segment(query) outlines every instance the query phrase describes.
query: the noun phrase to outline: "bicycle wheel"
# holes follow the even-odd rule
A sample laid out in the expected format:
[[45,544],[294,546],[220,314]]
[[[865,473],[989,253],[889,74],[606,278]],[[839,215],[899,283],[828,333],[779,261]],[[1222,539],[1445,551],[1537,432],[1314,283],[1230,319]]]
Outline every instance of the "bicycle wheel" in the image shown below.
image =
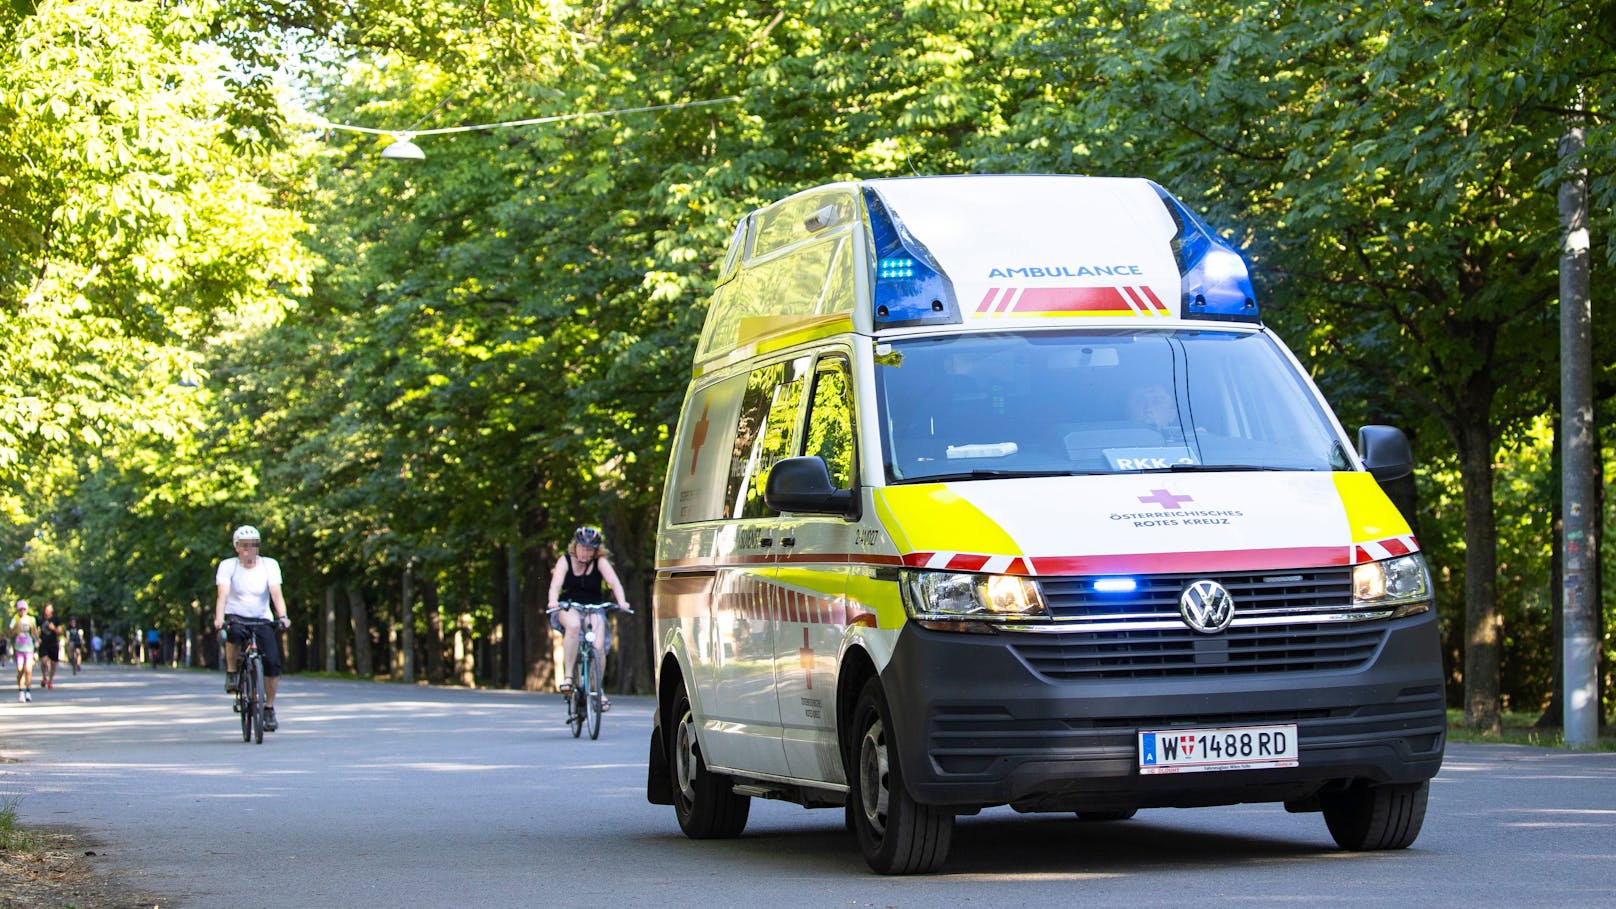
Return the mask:
[[580,655],[579,662],[575,665],[572,680],[572,690],[569,696],[568,707],[569,714],[568,719],[572,736],[577,739],[581,734],[585,718],[585,707],[584,703],[587,693],[584,681],[583,663],[584,657]]
[[603,696],[600,663],[598,659],[590,658],[586,675],[588,680],[587,691],[587,722],[589,737],[593,740],[598,738],[601,722],[601,701]]
[[262,660],[256,657],[252,662],[252,669],[254,693],[253,710],[254,739],[256,744],[262,744],[264,735],[264,715],[266,699]]
[[251,741],[253,726],[251,707],[253,700],[251,673],[246,671],[247,661],[243,656],[238,662],[238,689],[236,697],[236,705],[240,716],[243,742]]

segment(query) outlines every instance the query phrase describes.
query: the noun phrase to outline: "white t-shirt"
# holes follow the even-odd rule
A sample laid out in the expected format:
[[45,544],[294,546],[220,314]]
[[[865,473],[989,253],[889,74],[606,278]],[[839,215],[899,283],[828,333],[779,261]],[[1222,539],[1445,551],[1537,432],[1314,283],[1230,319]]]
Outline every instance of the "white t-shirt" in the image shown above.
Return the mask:
[[282,583],[282,576],[277,560],[261,556],[254,567],[250,569],[243,567],[238,558],[232,557],[221,561],[216,572],[216,585],[229,585],[224,613],[244,618],[270,620],[274,618],[269,588]]

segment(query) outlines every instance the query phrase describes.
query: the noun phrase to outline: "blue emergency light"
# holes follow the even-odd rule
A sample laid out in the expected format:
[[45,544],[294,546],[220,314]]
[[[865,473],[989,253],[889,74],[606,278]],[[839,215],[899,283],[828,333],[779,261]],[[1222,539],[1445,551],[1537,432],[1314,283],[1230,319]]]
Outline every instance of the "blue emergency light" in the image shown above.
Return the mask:
[[1100,593],[1131,593],[1137,591],[1138,583],[1134,578],[1124,577],[1108,577],[1096,579],[1092,585],[1095,592]]
[[874,293],[874,321],[876,326],[886,328],[913,325],[959,324],[962,320],[952,284],[925,246],[915,239],[891,213],[878,193],[872,187],[864,187],[863,191],[871,229],[876,262]]
[[1246,263],[1237,251],[1214,232],[1207,223],[1160,185],[1150,182],[1178,224],[1179,231],[1173,242],[1174,252],[1182,277],[1183,304],[1182,317],[1188,319],[1259,322],[1260,318],[1254,289]]

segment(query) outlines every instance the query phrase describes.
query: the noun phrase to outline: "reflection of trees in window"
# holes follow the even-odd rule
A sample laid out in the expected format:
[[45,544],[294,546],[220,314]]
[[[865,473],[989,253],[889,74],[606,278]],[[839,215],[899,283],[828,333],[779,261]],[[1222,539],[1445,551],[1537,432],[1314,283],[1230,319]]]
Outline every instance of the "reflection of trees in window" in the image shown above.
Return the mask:
[[853,487],[854,459],[854,416],[847,361],[837,358],[823,360],[817,368],[804,455],[820,456],[827,465],[832,482],[839,490]]
[[747,479],[761,454],[759,444],[761,431],[767,424],[774,393],[784,379],[785,364],[777,363],[754,370],[749,376],[741,405],[726,485],[725,502],[725,518],[740,516]]

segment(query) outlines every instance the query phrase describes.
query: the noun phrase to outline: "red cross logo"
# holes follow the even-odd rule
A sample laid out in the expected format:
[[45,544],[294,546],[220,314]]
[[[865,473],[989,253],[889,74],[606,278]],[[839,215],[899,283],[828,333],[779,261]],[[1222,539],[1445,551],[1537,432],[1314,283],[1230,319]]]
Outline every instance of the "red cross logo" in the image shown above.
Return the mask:
[[1164,489],[1151,490],[1152,496],[1138,497],[1138,501],[1147,504],[1157,504],[1168,510],[1177,510],[1181,508],[1183,502],[1193,501],[1193,498],[1187,495],[1175,495]]
[[710,398],[705,401],[701,417],[694,426],[692,437],[692,444],[690,464],[690,476],[695,475],[699,453],[704,444],[709,426],[708,415],[708,410],[710,406]]
[[799,652],[802,666],[805,672],[806,685],[808,689],[812,690],[812,672],[814,652],[811,646],[809,638],[809,630],[806,626],[803,630],[804,643]]

